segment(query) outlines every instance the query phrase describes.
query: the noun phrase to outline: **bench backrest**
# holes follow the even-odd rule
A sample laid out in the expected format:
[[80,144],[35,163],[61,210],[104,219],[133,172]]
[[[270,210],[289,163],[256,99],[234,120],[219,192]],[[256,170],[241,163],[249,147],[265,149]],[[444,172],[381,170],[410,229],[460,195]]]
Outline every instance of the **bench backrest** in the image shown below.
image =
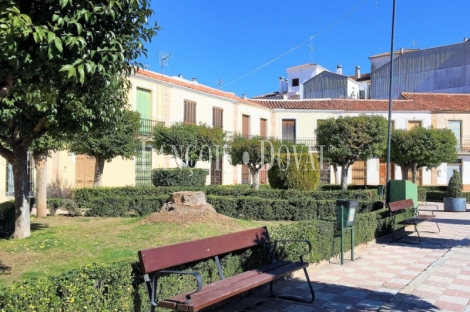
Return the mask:
[[405,209],[414,207],[414,203],[412,199],[405,199],[407,200],[402,200],[393,202],[389,202],[388,205],[390,212],[397,212]]
[[186,242],[165,246],[143,250],[138,252],[142,273],[147,274],[156,271],[176,266],[182,264],[200,260],[259,245],[269,242],[269,236],[266,226],[254,229],[213,237]]

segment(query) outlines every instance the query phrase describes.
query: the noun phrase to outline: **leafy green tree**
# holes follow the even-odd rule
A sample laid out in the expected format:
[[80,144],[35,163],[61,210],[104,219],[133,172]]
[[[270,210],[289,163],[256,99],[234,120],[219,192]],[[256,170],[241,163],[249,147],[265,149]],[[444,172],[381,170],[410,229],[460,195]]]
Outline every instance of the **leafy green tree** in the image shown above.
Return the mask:
[[137,154],[142,147],[142,143],[138,138],[138,133],[140,126],[140,113],[126,109],[116,112],[115,120],[106,122],[96,125],[86,133],[78,133],[68,145],[68,150],[77,154],[84,154],[94,157],[96,161],[94,177],[94,187],[102,186],[102,176],[104,171],[105,161],[109,162],[113,159],[119,156],[125,159],[131,159]]
[[[64,133],[73,133],[79,129],[85,131],[99,120],[109,120],[115,111],[122,108],[114,105],[127,102],[127,90],[129,83],[126,76],[130,74],[140,65],[135,61],[141,54],[145,54],[144,42],[150,40],[156,33],[158,26],[149,26],[147,20],[152,14],[149,0],[111,0],[104,2],[98,2],[83,0],[51,0],[33,1],[5,0],[0,3],[0,155],[12,164],[14,173],[15,201],[15,238],[30,237],[30,219],[28,198],[29,190],[27,170],[27,152],[33,141],[54,129],[59,129]],[[121,90],[112,95],[121,101],[105,102],[106,90]]]
[[433,168],[437,167],[444,162],[454,162],[457,158],[456,146],[457,142],[455,136],[450,129],[440,129],[416,127],[410,130],[405,130],[399,129],[393,130],[391,137],[391,152],[390,157],[391,161],[400,166],[402,173],[402,179],[408,180],[408,173],[411,169],[412,177],[412,182],[416,184],[416,173],[419,168]]
[[154,147],[158,149],[163,155],[170,155],[181,160],[185,166],[194,166],[197,161],[211,161],[218,157],[223,157],[222,151],[225,135],[222,129],[217,127],[211,127],[205,124],[188,124],[182,122],[173,124],[171,127],[165,127],[162,123],[154,127]]
[[[243,165],[248,165],[252,179],[252,188],[259,189],[259,170],[267,164],[274,165],[275,160],[279,153],[282,144],[281,141],[272,138],[267,141],[265,137],[259,136],[255,136],[248,138],[241,134],[235,134],[231,142],[229,142],[230,148],[228,152],[230,156],[230,162],[232,166]],[[292,148],[292,144],[287,144],[283,150],[283,152],[289,152]]]
[[281,189],[291,189],[303,191],[312,191],[317,189],[320,181],[320,168],[317,154],[309,153],[291,153],[281,154],[281,160],[275,163],[274,166],[269,169],[268,173],[269,183],[272,188]]
[[323,157],[328,160],[334,165],[341,166],[341,187],[345,192],[347,189],[348,168],[358,160],[366,160],[373,157],[381,157],[387,145],[387,121],[384,117],[375,115],[361,115],[359,116],[341,116],[338,118],[330,118],[323,121],[318,126],[316,131],[317,135],[317,143],[319,150],[323,152]]

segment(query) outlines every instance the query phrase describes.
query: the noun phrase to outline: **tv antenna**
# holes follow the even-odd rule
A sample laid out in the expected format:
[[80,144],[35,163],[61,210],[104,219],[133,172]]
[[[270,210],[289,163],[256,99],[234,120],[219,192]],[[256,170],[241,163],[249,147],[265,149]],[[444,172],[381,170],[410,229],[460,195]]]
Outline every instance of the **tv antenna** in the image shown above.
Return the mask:
[[218,87],[219,91],[221,88],[222,83],[223,85],[223,80],[221,79],[220,78],[217,82]]
[[163,51],[159,51],[158,54],[158,61],[161,66],[161,71],[163,75],[165,65],[166,66],[169,66],[168,61],[168,60],[171,56],[171,54]]
[[417,41],[415,40],[412,41],[412,45],[414,48],[417,44]]

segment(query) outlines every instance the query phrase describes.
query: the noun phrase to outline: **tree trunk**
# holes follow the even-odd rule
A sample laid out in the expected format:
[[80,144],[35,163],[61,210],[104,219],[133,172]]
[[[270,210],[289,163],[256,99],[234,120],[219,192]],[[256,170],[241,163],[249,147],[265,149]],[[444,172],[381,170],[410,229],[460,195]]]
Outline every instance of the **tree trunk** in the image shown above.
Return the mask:
[[15,155],[15,161],[12,163],[14,175],[15,212],[15,227],[14,238],[25,238],[31,236],[30,221],[30,213],[29,196],[30,190],[28,175],[27,150],[25,150]]
[[407,166],[401,166],[402,178],[402,180],[408,180],[408,173],[409,167]]
[[341,177],[341,187],[342,191],[347,191],[347,187],[348,171],[349,166],[344,165],[342,166]]
[[417,168],[417,164],[413,164],[411,168],[412,170],[412,182],[416,184],[416,176]]
[[338,181],[338,169],[336,164],[333,165],[334,179],[334,184],[339,184]]
[[258,190],[259,188],[259,169],[250,167],[250,171],[252,176],[252,188]]
[[35,162],[36,176],[36,204],[37,212],[36,217],[47,217],[47,161],[48,149],[33,152],[33,157]]
[[102,177],[104,169],[105,161],[105,160],[99,157],[95,157],[96,161],[95,168],[94,183],[94,187],[98,187],[102,185]]

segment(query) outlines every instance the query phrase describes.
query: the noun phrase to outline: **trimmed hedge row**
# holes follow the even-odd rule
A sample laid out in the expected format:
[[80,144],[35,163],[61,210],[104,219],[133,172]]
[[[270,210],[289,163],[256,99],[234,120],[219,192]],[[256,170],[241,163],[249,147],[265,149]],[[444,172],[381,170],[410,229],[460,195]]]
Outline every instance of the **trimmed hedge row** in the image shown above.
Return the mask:
[[353,190],[345,192],[339,191],[317,191],[307,192],[291,190],[279,190],[267,188],[262,188],[255,190],[248,186],[241,185],[233,186],[216,186],[212,185],[204,187],[155,187],[151,186],[143,187],[136,187],[132,186],[122,187],[109,187],[87,188],[82,188],[74,190],[74,199],[79,206],[83,208],[90,208],[90,199],[95,198],[115,196],[120,197],[136,197],[169,196],[171,193],[179,191],[204,191],[207,195],[235,197],[258,197],[268,199],[280,199],[309,198],[319,200],[334,200],[342,198],[361,200],[379,200],[377,192],[372,190]]
[[[55,277],[33,278],[16,282],[10,286],[0,286],[0,311],[145,311],[150,311],[149,303],[138,264],[133,261],[122,261],[114,263],[95,264],[72,270]],[[312,220],[270,228],[271,239],[309,239],[312,244],[313,251],[305,260],[311,262],[320,262],[340,253],[340,237],[334,227],[334,223],[322,220]],[[358,215],[355,228],[355,245],[373,240],[378,235],[388,233],[391,228],[387,209]],[[231,276],[266,263],[267,259],[260,254],[260,250],[255,249],[226,255],[221,259],[225,275]],[[195,285],[180,276],[171,275],[161,280],[158,297],[162,298],[172,296],[190,290]],[[216,266],[213,260],[207,260],[198,263],[181,266],[175,269],[181,270],[196,271],[200,273],[205,284],[210,283],[219,279]],[[279,255],[288,255],[291,259],[300,251],[303,245],[297,245],[291,244],[280,250]],[[350,246],[350,242],[346,241],[344,246]],[[349,235],[344,235],[347,241]]]
[[[257,197],[249,196],[234,197],[210,195],[206,197],[208,202],[214,207],[217,212],[235,218],[253,220],[289,220],[294,221],[329,218],[334,218],[336,214],[336,200],[316,200],[312,198],[302,197],[290,199],[266,199]],[[133,197],[113,196],[107,196],[88,199],[88,204],[90,209],[86,211],[86,216],[103,217],[122,217],[143,216],[160,210],[162,206],[168,199],[167,195],[160,196]],[[383,202],[367,201],[359,201],[358,213],[364,213],[379,209],[383,207]]]

